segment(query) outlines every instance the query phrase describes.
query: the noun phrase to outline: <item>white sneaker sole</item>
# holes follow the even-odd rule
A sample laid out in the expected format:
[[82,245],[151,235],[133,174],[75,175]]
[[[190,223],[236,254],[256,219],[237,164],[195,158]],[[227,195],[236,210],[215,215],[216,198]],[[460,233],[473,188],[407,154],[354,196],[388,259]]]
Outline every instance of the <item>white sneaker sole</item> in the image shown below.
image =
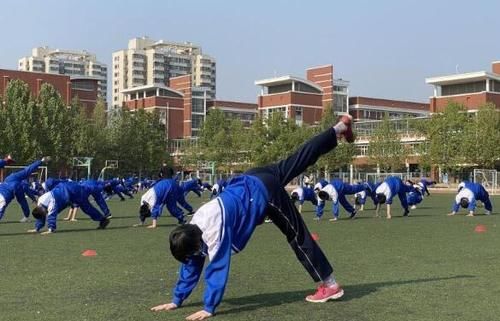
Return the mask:
[[326,298],[320,300],[316,300],[306,297],[306,301],[308,302],[315,303],[324,303],[330,300],[335,300],[341,298],[344,294],[343,288],[341,291],[333,295]]

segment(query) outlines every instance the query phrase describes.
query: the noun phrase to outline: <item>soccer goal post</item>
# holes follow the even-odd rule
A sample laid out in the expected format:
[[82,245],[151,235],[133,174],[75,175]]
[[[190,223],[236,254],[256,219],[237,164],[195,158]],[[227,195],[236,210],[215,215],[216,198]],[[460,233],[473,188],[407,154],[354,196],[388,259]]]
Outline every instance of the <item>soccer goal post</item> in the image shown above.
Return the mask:
[[500,192],[498,184],[498,175],[499,177],[497,170],[489,169],[475,169],[474,168],[473,173],[474,182],[483,185],[487,191],[494,193]]
[[[20,165],[8,165],[3,168],[0,172],[0,181],[2,181],[10,174],[17,171],[24,169],[27,165],[26,166]],[[31,176],[34,180],[41,181],[46,181],[48,176],[47,172],[48,170],[47,166],[39,166],[37,171],[33,172]]]

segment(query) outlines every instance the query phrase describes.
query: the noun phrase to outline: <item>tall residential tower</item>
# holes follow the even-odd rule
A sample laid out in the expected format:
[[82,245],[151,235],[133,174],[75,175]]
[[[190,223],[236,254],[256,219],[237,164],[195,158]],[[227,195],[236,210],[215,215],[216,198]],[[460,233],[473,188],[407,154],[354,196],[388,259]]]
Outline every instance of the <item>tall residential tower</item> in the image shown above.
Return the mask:
[[123,91],[141,86],[170,86],[169,79],[184,75],[191,75],[192,85],[197,87],[206,88],[208,97],[214,100],[216,91],[216,66],[215,59],[202,53],[202,48],[189,42],[181,43],[167,42],[162,40],[156,41],[146,37],[130,39],[127,49],[114,52],[112,58],[112,106],[121,107],[125,99]]
[[45,73],[66,75],[73,79],[89,77],[98,80],[98,94],[106,100],[107,88],[107,68],[106,64],[99,62],[96,58],[95,54],[82,50],[81,51],[71,50],[52,49],[48,47],[38,47],[32,49],[32,55],[18,60],[18,71],[40,72]]

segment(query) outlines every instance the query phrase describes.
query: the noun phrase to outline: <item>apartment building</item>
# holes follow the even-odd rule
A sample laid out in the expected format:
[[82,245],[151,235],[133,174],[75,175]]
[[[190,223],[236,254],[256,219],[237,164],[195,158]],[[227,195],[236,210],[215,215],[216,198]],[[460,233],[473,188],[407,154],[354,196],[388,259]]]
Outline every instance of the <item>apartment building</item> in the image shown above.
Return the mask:
[[167,42],[162,40],[158,41],[145,37],[129,39],[128,48],[114,52],[112,56],[112,106],[120,108],[125,100],[124,91],[135,87],[152,85],[161,86],[170,86],[169,79],[190,74],[193,87],[206,88],[208,97],[214,100],[216,92],[216,64],[215,59],[202,53],[201,47],[188,42],[183,43]]
[[98,93],[101,98],[106,99],[107,91],[107,65],[98,61],[96,55],[85,50],[74,50],[52,49],[48,47],[37,47],[32,49],[32,55],[19,59],[18,64],[18,71],[36,72],[65,75],[71,78],[77,78],[81,79],[83,77],[96,79],[98,83]]

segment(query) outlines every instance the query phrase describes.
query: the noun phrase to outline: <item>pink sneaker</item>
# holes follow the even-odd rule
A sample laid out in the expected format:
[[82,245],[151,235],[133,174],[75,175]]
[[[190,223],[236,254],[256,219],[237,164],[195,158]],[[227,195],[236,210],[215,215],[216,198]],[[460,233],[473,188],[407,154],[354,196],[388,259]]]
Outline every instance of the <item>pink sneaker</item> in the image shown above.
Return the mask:
[[339,136],[344,136],[347,142],[351,143],[355,141],[354,136],[352,129],[352,116],[348,114],[341,116],[341,119],[340,117],[339,122],[341,122],[347,127],[344,131],[339,134]]
[[321,284],[318,288],[315,294],[307,296],[305,301],[316,303],[323,303],[328,301],[329,300],[333,300],[338,299],[342,297],[344,293],[343,289],[337,284],[333,287],[328,287],[323,284]]

